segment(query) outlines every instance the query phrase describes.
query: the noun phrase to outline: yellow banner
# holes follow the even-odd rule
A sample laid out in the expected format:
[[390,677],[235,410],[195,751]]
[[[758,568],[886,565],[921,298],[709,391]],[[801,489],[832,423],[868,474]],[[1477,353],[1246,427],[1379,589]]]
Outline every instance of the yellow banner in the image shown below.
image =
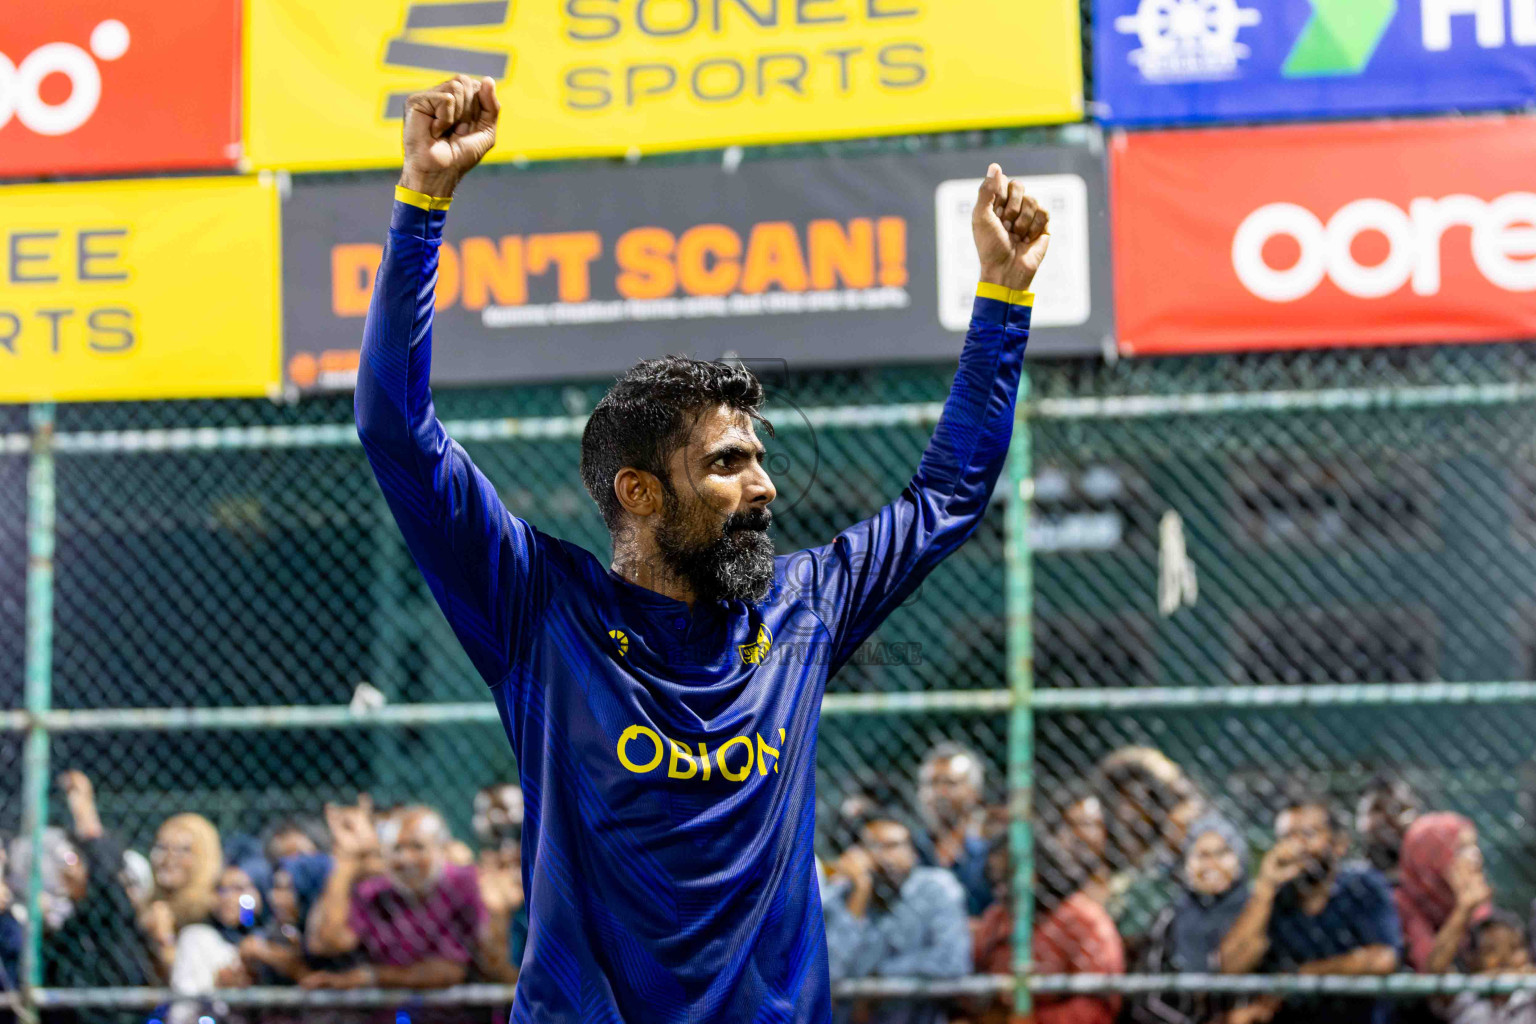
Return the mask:
[[390,165],[400,160],[399,115],[405,96],[456,73],[495,76],[502,87],[501,137],[492,160],[614,155],[700,147],[1066,121],[1081,118],[1083,107],[1078,0],[325,0],[251,0],[247,7],[247,157],[258,168],[321,169]]
[[278,208],[276,186],[250,178],[227,177],[0,187],[0,380],[0,402],[254,396],[265,394],[278,383],[280,358]]

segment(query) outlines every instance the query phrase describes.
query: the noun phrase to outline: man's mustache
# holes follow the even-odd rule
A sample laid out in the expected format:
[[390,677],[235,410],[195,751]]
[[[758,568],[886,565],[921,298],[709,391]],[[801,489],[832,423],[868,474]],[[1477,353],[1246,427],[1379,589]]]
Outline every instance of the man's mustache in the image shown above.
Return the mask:
[[726,533],[732,533],[744,530],[753,530],[759,532],[766,532],[772,525],[773,517],[770,509],[759,507],[735,513],[727,517],[724,528]]

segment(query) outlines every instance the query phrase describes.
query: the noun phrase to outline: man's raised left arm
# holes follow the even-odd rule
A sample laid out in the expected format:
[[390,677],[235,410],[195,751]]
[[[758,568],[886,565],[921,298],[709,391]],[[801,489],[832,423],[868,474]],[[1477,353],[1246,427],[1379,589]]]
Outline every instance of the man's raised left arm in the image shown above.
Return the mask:
[[790,556],[786,584],[806,590],[831,632],[831,667],[834,672],[944,557],[956,550],[978,527],[1003,467],[1014,424],[1014,410],[1033,304],[1030,288],[1050,242],[1048,213],[1016,182],[1010,182],[995,163],[982,183],[973,215],[973,229],[981,270],[972,319],[953,385],[916,474],[901,495],[870,518],[840,533],[830,544]]

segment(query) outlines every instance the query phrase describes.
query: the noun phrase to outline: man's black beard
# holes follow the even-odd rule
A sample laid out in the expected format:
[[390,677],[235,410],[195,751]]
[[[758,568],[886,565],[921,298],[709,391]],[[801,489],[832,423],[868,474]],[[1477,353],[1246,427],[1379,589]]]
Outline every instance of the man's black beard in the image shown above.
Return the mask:
[[774,570],[774,544],[768,532],[773,517],[767,508],[756,508],[732,514],[726,520],[722,531],[713,540],[700,544],[694,538],[701,530],[699,522],[713,522],[715,516],[699,499],[696,512],[691,516],[683,510],[675,495],[668,493],[662,520],[656,532],[658,554],[669,572],[690,584],[696,600],[707,602],[737,600],[754,605],[766,598],[772,585]]
[[1338,858],[1331,852],[1310,859],[1304,867],[1297,880],[1302,885],[1310,888],[1326,882],[1332,875],[1337,865]]
[[1285,884],[1277,895],[1279,903],[1288,909],[1293,909],[1301,904],[1304,895],[1327,883],[1336,869],[1339,859],[1336,854],[1331,852],[1309,859],[1298,876]]
[[1399,864],[1401,841],[1399,837],[1394,837],[1390,840],[1385,837],[1373,837],[1367,839],[1363,848],[1364,855],[1368,862],[1379,871],[1389,873],[1396,870]]

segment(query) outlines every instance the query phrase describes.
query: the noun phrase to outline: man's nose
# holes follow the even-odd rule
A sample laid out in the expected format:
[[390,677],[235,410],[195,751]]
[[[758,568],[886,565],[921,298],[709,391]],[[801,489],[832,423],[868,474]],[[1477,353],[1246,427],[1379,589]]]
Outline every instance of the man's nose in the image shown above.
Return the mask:
[[745,498],[749,504],[760,506],[768,506],[776,497],[777,493],[776,488],[766,468],[762,463],[758,463],[752,473],[747,483]]

